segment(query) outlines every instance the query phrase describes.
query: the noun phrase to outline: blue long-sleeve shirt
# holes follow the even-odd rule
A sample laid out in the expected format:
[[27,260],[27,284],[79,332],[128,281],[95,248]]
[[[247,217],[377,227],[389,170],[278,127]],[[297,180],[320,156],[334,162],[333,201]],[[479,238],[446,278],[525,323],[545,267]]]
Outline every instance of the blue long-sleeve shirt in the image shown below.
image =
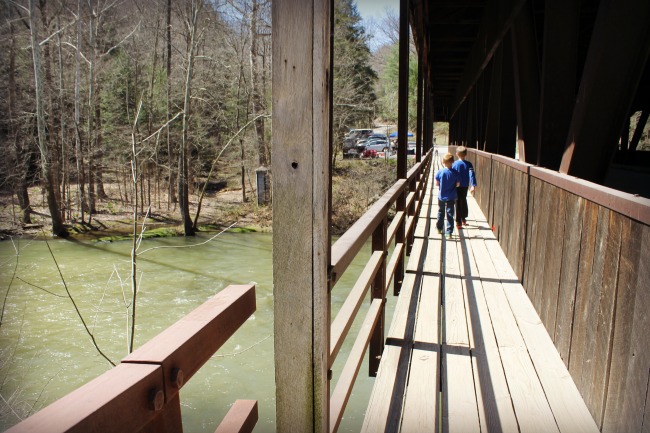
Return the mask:
[[455,170],[447,168],[441,168],[435,175],[435,179],[439,186],[439,200],[444,201],[457,200],[456,186],[459,181],[459,175]]
[[460,187],[476,186],[476,182],[474,169],[472,163],[466,160],[457,159],[453,164],[451,168],[459,173]]

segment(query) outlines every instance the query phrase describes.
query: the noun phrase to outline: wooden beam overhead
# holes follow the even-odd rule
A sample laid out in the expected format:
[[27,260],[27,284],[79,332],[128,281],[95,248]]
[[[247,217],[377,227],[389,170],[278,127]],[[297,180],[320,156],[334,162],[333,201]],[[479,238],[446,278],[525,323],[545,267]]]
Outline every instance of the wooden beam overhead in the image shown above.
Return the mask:
[[578,50],[580,3],[576,1],[556,0],[545,0],[544,37],[541,84],[539,137],[540,155],[539,165],[554,170],[558,170],[561,162],[574,105],[577,85],[576,79],[578,63]]
[[521,9],[513,24],[511,34],[512,38],[515,92],[516,98],[518,140],[520,161],[538,165],[539,157],[539,131],[540,79],[539,64],[534,29],[534,25],[530,3],[526,3]]
[[491,0],[485,5],[483,19],[476,40],[467,60],[463,74],[457,89],[451,111],[453,117],[460,106],[465,100],[471,91],[474,85],[491,59],[498,46],[502,43],[503,39],[526,0]]
[[623,126],[629,113],[650,52],[650,2],[646,0],[603,0],[600,5],[586,59],[577,99],[570,126],[566,146],[560,166],[560,172],[598,183],[604,180],[613,154],[618,144]]

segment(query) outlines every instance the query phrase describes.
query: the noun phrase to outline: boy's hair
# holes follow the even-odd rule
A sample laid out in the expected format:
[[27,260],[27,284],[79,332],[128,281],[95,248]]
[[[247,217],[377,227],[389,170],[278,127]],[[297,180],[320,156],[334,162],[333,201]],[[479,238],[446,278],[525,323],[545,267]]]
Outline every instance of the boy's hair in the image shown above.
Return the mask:
[[458,156],[460,156],[465,157],[467,154],[467,148],[463,146],[459,146],[461,147],[458,147],[456,152]]
[[450,153],[446,153],[443,157],[442,161],[444,165],[452,164],[454,160],[454,158],[452,154]]

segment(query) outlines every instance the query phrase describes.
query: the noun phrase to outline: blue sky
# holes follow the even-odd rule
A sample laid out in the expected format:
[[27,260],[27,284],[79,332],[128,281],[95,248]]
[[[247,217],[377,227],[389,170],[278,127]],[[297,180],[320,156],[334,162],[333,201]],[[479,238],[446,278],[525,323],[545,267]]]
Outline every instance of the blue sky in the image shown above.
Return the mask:
[[382,18],[386,15],[386,8],[392,9],[399,15],[399,10],[400,0],[356,0],[357,9],[363,21],[368,33],[371,35],[372,39],[370,43],[371,50],[375,49],[383,43],[382,36],[375,28],[377,24],[381,23]]
[[371,18],[378,20],[385,15],[385,10],[387,7],[393,9],[398,12],[399,8],[400,0],[356,0],[357,8],[363,19],[367,19]]

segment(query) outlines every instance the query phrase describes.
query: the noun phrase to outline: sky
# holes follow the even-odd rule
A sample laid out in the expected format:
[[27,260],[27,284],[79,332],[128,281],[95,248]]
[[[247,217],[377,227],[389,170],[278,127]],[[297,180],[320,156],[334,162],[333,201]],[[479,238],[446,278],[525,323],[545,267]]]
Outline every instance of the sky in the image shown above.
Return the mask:
[[357,0],[357,9],[363,19],[367,19],[371,18],[378,20],[385,15],[386,8],[391,8],[395,10],[395,11],[399,11],[400,0]]
[[383,43],[382,38],[380,33],[375,31],[372,25],[369,26],[368,23],[374,23],[374,25],[381,23],[382,18],[386,15],[386,8],[393,9],[398,14],[399,12],[400,0],[356,0],[357,9],[363,21],[367,31],[372,37],[370,44],[372,51]]

